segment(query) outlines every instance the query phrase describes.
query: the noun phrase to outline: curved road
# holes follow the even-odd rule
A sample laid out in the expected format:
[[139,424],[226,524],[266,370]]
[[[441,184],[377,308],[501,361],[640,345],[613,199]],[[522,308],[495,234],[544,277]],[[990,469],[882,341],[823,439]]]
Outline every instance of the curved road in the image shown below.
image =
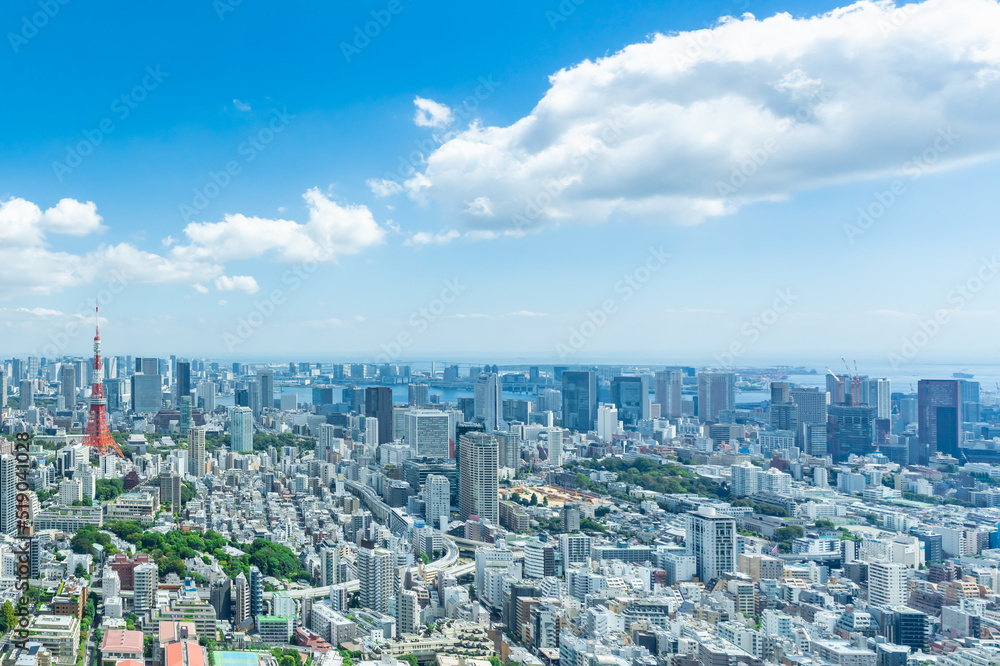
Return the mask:
[[[456,577],[467,574],[475,570],[475,563],[461,565],[457,564],[459,553],[458,542],[470,545],[487,545],[482,543],[454,537],[447,535],[442,535],[446,551],[445,555],[438,559],[431,562],[428,566],[432,565],[443,571],[453,573]],[[285,591],[290,598],[321,598],[329,595],[331,586],[324,586]],[[359,580],[353,580],[345,583],[348,592],[357,592],[359,588]],[[273,596],[274,592],[264,592],[264,598],[270,600]]]

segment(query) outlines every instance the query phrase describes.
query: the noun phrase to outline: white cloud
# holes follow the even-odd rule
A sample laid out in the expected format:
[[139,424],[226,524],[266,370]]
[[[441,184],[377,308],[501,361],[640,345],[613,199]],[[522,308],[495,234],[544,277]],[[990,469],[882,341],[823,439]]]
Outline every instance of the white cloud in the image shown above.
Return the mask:
[[403,186],[399,183],[395,181],[387,179],[369,179],[365,182],[369,188],[376,197],[383,198],[396,194],[403,191]]
[[102,218],[96,211],[96,205],[92,202],[82,202],[67,198],[61,200],[54,206],[43,212],[37,204],[18,198],[11,198],[0,203],[0,247],[8,248],[13,246],[26,247],[43,245],[46,233],[80,236],[103,231]]
[[168,236],[160,242],[168,251],[160,254],[145,251],[128,242],[102,246],[78,253],[52,250],[48,245],[51,235],[80,236],[105,230],[94,203],[63,199],[55,206],[44,211],[34,203],[16,197],[0,202],[0,300],[15,295],[45,295],[74,287],[112,279],[125,284],[190,284],[198,292],[218,277],[222,288],[254,293],[258,287],[251,276],[225,277],[225,263],[232,260],[255,258],[270,254],[282,261],[336,261],[340,256],[357,253],[383,242],[388,231],[377,223],[367,206],[339,205],[315,189],[310,189],[303,196],[308,208],[308,220],[304,223],[287,220],[228,215],[219,223],[191,223],[183,230],[187,242],[182,244]]
[[428,127],[438,129],[446,128],[452,124],[454,120],[454,115],[451,109],[446,105],[427,99],[417,96],[414,100],[414,104],[417,109],[415,113],[414,120],[415,124],[420,127]]
[[203,285],[199,284],[195,284],[191,286],[194,288],[193,289],[199,293],[200,293],[204,294],[209,293],[209,289]]
[[405,241],[406,245],[422,246],[427,245],[445,245],[458,238],[461,234],[456,230],[449,230],[432,234],[428,232],[418,232],[413,234],[410,238]]
[[[604,58],[585,61],[551,75],[549,89],[530,114],[505,127],[475,125],[459,132],[426,157],[426,167],[404,184],[414,201],[432,200],[474,230],[527,232],[538,227],[631,218],[687,225],[731,213],[750,202],[783,200],[801,190],[840,182],[947,168],[1000,154],[1000,129],[992,111],[1000,106],[1000,6],[993,0],[933,0],[897,8],[889,1],[865,0],[820,16],[798,19],[783,13],[760,21],[749,14],[740,19],[726,18],[710,29],[672,35],[659,35]],[[921,154],[930,156],[932,164],[907,164]]]
[[191,244],[174,248],[172,254],[177,257],[188,257],[202,261],[213,260],[221,262],[252,258],[271,252],[281,261],[335,261],[340,255],[355,254],[367,248],[384,242],[386,230],[379,226],[366,206],[339,205],[314,188],[303,195],[309,209],[308,221],[304,225],[291,220],[253,217],[238,214],[226,215],[220,223],[189,223],[184,231]]
[[215,278],[215,286],[218,291],[235,291],[247,294],[253,294],[259,291],[259,286],[255,279],[251,276],[227,276],[223,275]]
[[234,99],[233,103],[237,111],[244,112],[250,112],[252,109],[250,105],[241,101],[238,99]]

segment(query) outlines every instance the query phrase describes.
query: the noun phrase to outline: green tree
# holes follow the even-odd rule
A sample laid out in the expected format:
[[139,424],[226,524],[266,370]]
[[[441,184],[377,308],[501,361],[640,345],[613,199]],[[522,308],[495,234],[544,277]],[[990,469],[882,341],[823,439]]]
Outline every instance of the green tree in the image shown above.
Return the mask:
[[74,574],[77,578],[81,578],[87,575],[87,570],[85,565],[81,561],[76,567]]
[[529,504],[531,505],[529,506],[537,506],[538,504],[538,498],[536,493],[532,493]]
[[10,600],[7,600],[0,609],[0,622],[3,626],[2,631],[7,631],[17,626],[18,620],[17,614]]
[[411,666],[418,666],[418,661],[416,656],[411,653],[401,655],[400,660],[405,661]]

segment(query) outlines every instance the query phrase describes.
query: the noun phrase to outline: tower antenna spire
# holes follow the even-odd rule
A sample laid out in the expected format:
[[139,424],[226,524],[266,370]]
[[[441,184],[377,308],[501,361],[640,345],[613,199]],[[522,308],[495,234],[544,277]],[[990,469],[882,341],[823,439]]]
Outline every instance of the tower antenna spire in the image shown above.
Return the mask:
[[99,328],[99,299],[95,303],[95,328],[93,366],[93,379],[84,444],[102,456],[108,455],[111,450],[124,458],[123,454],[111,435],[108,424],[103,384],[104,377]]

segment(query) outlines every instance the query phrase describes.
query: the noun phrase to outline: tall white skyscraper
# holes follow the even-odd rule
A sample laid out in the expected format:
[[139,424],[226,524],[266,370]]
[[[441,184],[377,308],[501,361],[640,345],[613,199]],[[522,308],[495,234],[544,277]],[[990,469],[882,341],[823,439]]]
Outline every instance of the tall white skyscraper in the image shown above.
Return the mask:
[[335,426],[331,424],[324,423],[319,425],[319,436],[317,442],[315,453],[316,459],[324,461],[327,459],[327,453],[334,450]]
[[397,598],[397,631],[401,634],[412,634],[416,633],[420,625],[420,607],[417,594],[414,590],[401,590]]
[[736,534],[735,519],[718,513],[713,507],[701,506],[697,512],[689,512],[686,517],[686,541],[688,554],[696,557],[698,579],[705,582],[718,578],[723,573],[736,571]]
[[196,477],[200,478],[206,476],[206,430],[204,426],[196,426],[188,429],[188,456],[189,472]]
[[140,616],[146,612],[154,609],[158,584],[158,569],[155,563],[149,562],[135,566],[133,573],[134,607],[136,614]]
[[442,515],[447,519],[450,514],[450,482],[446,476],[434,474],[430,474],[426,477],[425,488],[425,518],[427,523],[434,528],[439,528]]
[[449,459],[449,415],[441,410],[431,410],[415,409],[406,412],[406,443],[417,456],[438,459]]
[[615,434],[622,432],[621,423],[618,418],[618,410],[614,405],[606,404],[602,404],[598,407],[597,428],[598,438],[603,442],[610,442]]
[[887,419],[891,417],[891,395],[890,380],[883,378],[865,378],[861,381],[860,390],[860,403],[876,407],[876,418]]
[[469,432],[462,436],[459,448],[459,498],[460,520],[466,520],[471,514],[495,525],[498,524],[498,485],[499,453],[496,438],[491,435],[480,432]]
[[509,428],[503,417],[503,408],[502,389],[499,375],[491,372],[485,372],[478,375],[474,386],[474,416],[475,420],[484,424],[487,432],[505,431]]
[[0,533],[14,536],[17,531],[17,522],[16,518],[17,508],[17,492],[16,487],[18,482],[16,470],[16,458],[10,454],[5,454],[0,457]]
[[904,605],[906,601],[907,583],[908,574],[906,565],[900,563],[880,562],[870,562],[868,578],[869,600],[870,605],[883,607],[888,606]]
[[388,611],[388,599],[393,596],[395,583],[394,578],[395,574],[394,567],[395,557],[392,552],[384,548],[376,547],[372,542],[362,541],[359,547],[356,561],[360,592],[360,603],[363,608],[367,608],[384,613]]
[[210,413],[215,410],[216,402],[216,387],[214,382],[204,381],[199,383],[197,388],[198,396],[202,403],[203,408],[206,413]]
[[253,411],[247,407],[233,407],[231,413],[231,451],[236,452],[249,452],[253,450]]

